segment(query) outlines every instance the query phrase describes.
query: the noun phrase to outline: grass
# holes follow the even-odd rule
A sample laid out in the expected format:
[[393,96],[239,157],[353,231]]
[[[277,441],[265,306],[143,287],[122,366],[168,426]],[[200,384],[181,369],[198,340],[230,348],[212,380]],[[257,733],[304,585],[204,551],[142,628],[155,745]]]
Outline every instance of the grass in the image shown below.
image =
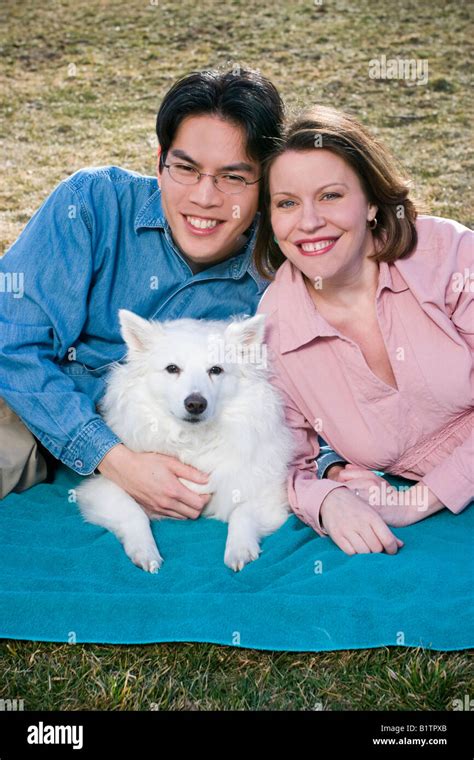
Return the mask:
[[[472,223],[470,173],[473,161],[467,145],[472,114],[469,108],[470,8],[452,0],[359,0],[324,0],[320,6],[309,0],[244,0],[214,1],[118,0],[39,0],[33,4],[3,0],[0,13],[0,166],[3,180],[0,190],[0,250],[5,251],[58,181],[82,166],[115,163],[146,174],[155,174],[155,115],[162,96],[176,78],[193,69],[244,65],[259,68],[278,85],[291,113],[314,102],[329,103],[355,112],[395,153],[413,180],[415,193],[424,199],[434,214]],[[148,710],[152,709],[297,710],[364,710],[451,709],[452,700],[474,692],[473,665],[466,652],[442,653],[400,648],[320,653],[271,653],[201,644],[161,644],[142,646],[65,645],[32,642],[0,641],[0,698],[24,698],[26,709]],[[369,61],[381,57],[426,60],[430,69],[428,84],[418,86],[404,80],[372,80],[368,75]]]
[[0,641],[0,698],[23,699],[26,710],[322,710],[452,710],[452,701],[472,692],[474,668],[472,659],[465,653],[442,653],[397,647],[369,650],[311,653],[262,652],[207,644],[188,643],[136,646],[74,645],[32,642]]

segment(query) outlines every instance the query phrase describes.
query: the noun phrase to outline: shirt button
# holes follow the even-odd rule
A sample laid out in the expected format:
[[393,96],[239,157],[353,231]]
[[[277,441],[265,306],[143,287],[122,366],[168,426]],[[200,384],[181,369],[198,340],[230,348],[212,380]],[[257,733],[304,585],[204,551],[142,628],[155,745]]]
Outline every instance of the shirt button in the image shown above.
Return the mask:
[[82,468],[83,466],[83,461],[79,459],[76,459],[74,463],[75,467]]

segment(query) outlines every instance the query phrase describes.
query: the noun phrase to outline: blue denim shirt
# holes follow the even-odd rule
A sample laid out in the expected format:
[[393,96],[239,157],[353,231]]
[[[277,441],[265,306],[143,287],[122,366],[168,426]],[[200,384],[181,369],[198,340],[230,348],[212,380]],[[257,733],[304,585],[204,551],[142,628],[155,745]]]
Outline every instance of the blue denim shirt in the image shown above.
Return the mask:
[[81,169],[59,183],[0,261],[0,395],[55,457],[80,474],[90,474],[110,449],[120,441],[103,420],[95,408],[105,390],[105,376],[112,363],[125,358],[126,348],[119,329],[118,310],[124,307],[146,318],[163,320],[183,318],[223,319],[242,314],[253,315],[269,281],[259,276],[252,261],[257,219],[253,222],[246,245],[235,256],[194,274],[174,243],[163,211],[156,177],[145,176],[114,166]]

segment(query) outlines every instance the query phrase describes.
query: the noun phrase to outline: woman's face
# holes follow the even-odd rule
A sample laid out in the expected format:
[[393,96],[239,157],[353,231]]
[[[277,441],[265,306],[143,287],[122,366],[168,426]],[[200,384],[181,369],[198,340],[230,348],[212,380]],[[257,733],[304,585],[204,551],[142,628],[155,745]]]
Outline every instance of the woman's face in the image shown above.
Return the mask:
[[341,157],[326,149],[317,148],[307,151],[287,151],[275,160],[270,171],[271,222],[274,234],[284,255],[310,279],[349,278],[360,269],[362,258],[373,251],[373,239],[366,223],[376,215],[377,207],[369,204],[356,173]]

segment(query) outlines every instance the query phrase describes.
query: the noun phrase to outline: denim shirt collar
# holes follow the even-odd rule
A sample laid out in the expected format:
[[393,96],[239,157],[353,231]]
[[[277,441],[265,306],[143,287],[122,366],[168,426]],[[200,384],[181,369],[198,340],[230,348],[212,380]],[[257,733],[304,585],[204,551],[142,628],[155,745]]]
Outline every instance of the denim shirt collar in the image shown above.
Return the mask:
[[[229,277],[236,279],[240,279],[248,272],[257,284],[258,293],[262,293],[269,284],[268,280],[259,275],[253,261],[253,253],[257,232],[259,217],[258,212],[249,229],[248,240],[236,255],[214,265],[194,275],[196,279],[222,278]],[[161,191],[159,187],[147,200],[136,215],[134,226],[135,233],[144,228],[153,229],[162,229],[176,254],[184,261],[172,238],[171,229],[164,213],[161,200]]]
[[164,228],[168,225],[163,210],[161,200],[161,190],[158,188],[147,200],[141,208],[136,216],[134,224],[134,229],[136,233],[142,228]]

